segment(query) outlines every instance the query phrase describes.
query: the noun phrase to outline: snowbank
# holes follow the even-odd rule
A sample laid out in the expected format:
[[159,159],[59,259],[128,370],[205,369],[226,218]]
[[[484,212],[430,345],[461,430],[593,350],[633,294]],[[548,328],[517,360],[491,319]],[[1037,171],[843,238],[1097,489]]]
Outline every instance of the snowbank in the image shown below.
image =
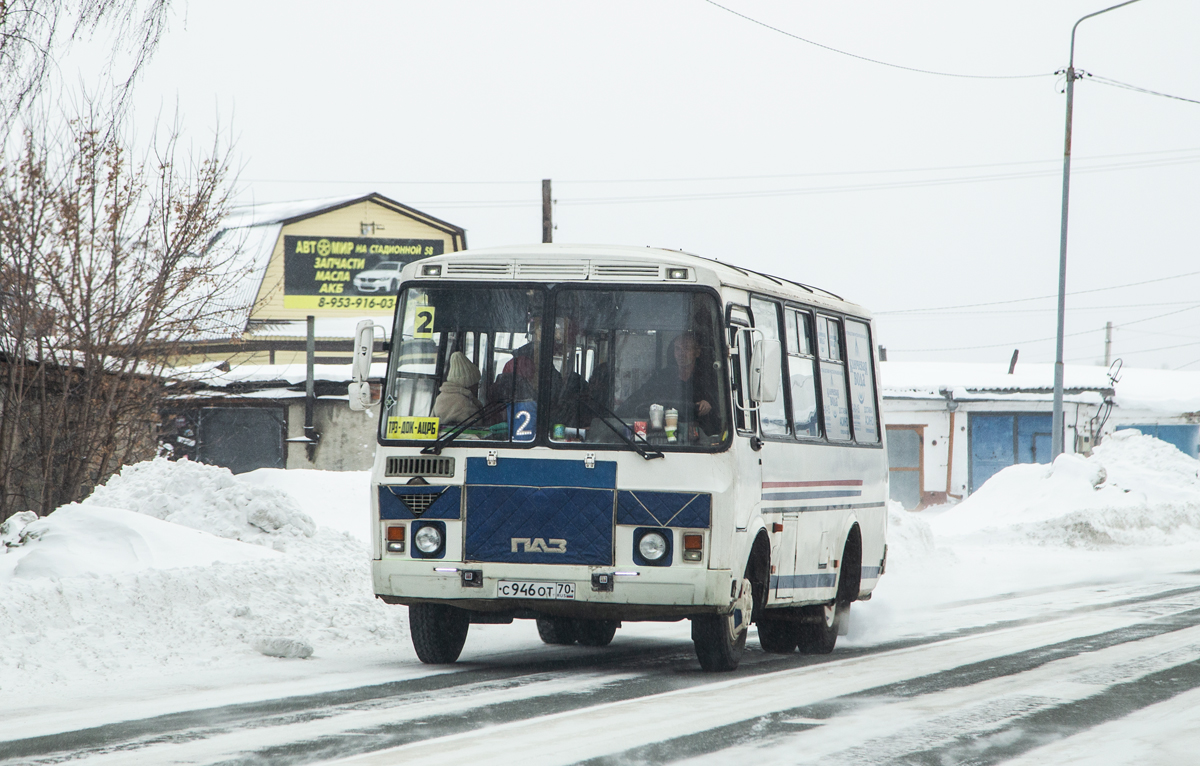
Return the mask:
[[219,561],[238,562],[261,560],[278,554],[258,546],[250,546],[126,510],[95,505],[72,504],[59,509],[49,517],[28,523],[21,531],[20,544],[0,560],[0,581],[8,577],[32,578],[43,577],[53,578],[110,575],[143,570],[209,566]]
[[41,520],[17,519],[3,535],[15,545],[0,550],[0,700],[14,700],[34,691],[175,672],[185,679],[200,669],[243,667],[255,663],[294,661],[267,658],[333,657],[356,647],[407,646],[403,610],[386,606],[373,597],[366,543],[347,533],[314,524],[306,509],[327,515],[334,498],[344,498],[338,515],[359,518],[365,529],[369,512],[362,475],[314,471],[306,484],[323,486],[323,492],[290,494],[277,487],[257,485],[224,469],[192,463],[157,460],[129,467],[82,503],[65,506]]
[[126,509],[231,539],[270,545],[280,542],[279,534],[285,537],[314,536],[316,525],[290,494],[273,487],[252,486],[236,477],[227,469],[184,460],[173,462],[162,457],[154,460],[126,466],[81,503],[85,506],[94,505]]
[[1030,541],[1041,544],[1092,547],[1119,545],[1164,545],[1200,541],[1200,463],[1169,444],[1131,429],[1112,433],[1088,458],[1064,453],[1051,465],[1027,464],[1013,465],[996,474],[966,500],[931,521],[935,535],[951,537],[981,536],[1013,542]]

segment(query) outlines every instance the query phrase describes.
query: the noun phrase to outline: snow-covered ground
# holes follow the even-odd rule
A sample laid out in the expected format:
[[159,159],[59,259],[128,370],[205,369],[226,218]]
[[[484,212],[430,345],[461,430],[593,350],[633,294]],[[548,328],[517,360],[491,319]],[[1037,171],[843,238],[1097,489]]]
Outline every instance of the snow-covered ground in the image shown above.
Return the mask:
[[[43,520],[22,513],[0,528],[5,553],[0,554],[0,717],[6,724],[2,742],[156,715],[429,677],[458,670],[419,665],[406,635],[406,610],[377,602],[370,588],[367,544],[368,474],[265,470],[237,476],[213,466],[157,460],[128,467],[82,503],[66,506]],[[912,513],[891,508],[888,570],[871,601],[854,605],[851,633],[839,642],[839,650],[861,651],[940,636],[968,635],[973,628],[1081,609],[1159,589],[1196,569],[1200,554],[1200,463],[1162,442],[1127,430],[1110,437],[1090,458],[1063,456],[1053,466],[1023,465],[1006,468],[961,504]],[[579,648],[543,647],[529,622],[473,627],[459,669],[524,657],[568,657]],[[1071,738],[1044,762],[1110,752],[1114,741],[1149,714],[1143,711]],[[625,624],[615,641],[688,650],[687,624]],[[1186,713],[1190,692],[1154,706],[1173,749],[1195,718]],[[553,682],[582,693],[600,681],[583,673]],[[863,673],[866,686],[896,673],[896,665],[872,656],[880,670]],[[787,752],[764,749],[755,756],[757,762],[792,762]],[[745,691],[754,704],[771,685],[762,680]],[[944,663],[954,652],[942,651],[929,662]]]

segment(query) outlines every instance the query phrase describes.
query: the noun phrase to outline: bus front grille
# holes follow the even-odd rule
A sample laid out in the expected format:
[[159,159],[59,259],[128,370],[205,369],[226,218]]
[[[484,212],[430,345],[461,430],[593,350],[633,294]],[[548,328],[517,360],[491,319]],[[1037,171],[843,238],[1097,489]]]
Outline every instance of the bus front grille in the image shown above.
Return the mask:
[[392,456],[387,458],[385,469],[385,475],[389,477],[404,476],[418,476],[453,477],[455,472],[455,463],[453,457],[434,456]]

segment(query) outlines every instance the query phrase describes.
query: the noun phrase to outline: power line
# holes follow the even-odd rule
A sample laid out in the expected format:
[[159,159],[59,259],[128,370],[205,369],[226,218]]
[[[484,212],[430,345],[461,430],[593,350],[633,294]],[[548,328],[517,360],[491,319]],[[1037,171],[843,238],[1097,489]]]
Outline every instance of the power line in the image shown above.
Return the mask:
[[[559,205],[573,205],[626,204],[652,202],[695,201],[763,198],[866,191],[874,191],[930,187],[989,181],[998,181],[1060,176],[1061,169],[1049,169],[1044,171],[1034,171],[918,180],[769,190],[759,190],[731,192],[685,193],[680,194],[582,198],[560,198]],[[1200,162],[1200,155],[1172,161],[1151,161],[1136,163],[1123,163],[1076,170],[1076,174],[1140,168],[1160,167],[1166,164],[1180,164]]]
[[[924,316],[932,316],[936,317],[947,316],[971,315],[1016,314],[1043,314],[1055,312],[1057,308],[1052,307],[1041,309],[1005,309],[978,311],[941,311],[931,310],[927,311],[915,310],[904,314],[896,319],[911,317],[918,318]],[[1193,301],[1179,301],[1175,302],[1165,302],[1130,304],[1118,304],[1099,306],[1071,307],[1070,312],[1075,313],[1086,311],[1111,311],[1120,309],[1188,305],[1193,305]],[[889,312],[876,312],[877,315]],[[1152,334],[1164,334],[1162,333],[1148,333]]]
[[[880,191],[953,185],[991,181],[1015,180],[1059,176],[1059,169],[1049,169],[1044,171],[1037,171],[875,183],[729,192],[712,192],[610,197],[558,198],[557,203],[563,206],[574,206],[676,202],[715,201],[737,199],[752,199],[868,191]],[[450,208],[482,208],[527,207],[541,202],[531,198],[522,200],[416,200],[409,204]],[[1112,164],[1076,170],[1076,174],[1159,167],[1200,162],[1200,155],[1191,157]]]
[[[1057,298],[1057,294],[1050,295],[1000,301],[931,308],[894,310],[873,312],[875,316],[894,314],[902,314],[960,309],[1002,305]],[[1080,295],[1126,288],[1200,275],[1200,271],[1191,272],[1138,282],[1070,292],[1066,295]]]
[[[1051,336],[1046,338],[1030,339],[975,346],[933,349],[894,349],[898,353],[957,351],[1019,346],[1025,344],[1035,343],[1056,340],[1056,336]],[[1114,325],[1114,329],[1134,324],[1151,321],[1200,308],[1200,302],[1184,308],[1123,323],[1119,325]],[[1063,335],[1066,337],[1076,337],[1106,330],[1106,326]],[[1194,343],[1165,347],[1161,349],[1149,349],[1145,352],[1194,345],[1200,345],[1200,341]],[[1143,353],[1142,351],[1127,353]]]
[[1083,73],[1093,81],[1106,85],[1145,94],[1196,104],[1200,104],[1200,100],[1192,99],[1156,91],[1127,83],[1091,74],[1092,73]]
[[707,3],[736,16],[775,32],[805,43],[835,53],[871,63],[911,72],[939,76],[970,79],[992,79],[996,80],[1027,79],[1054,76],[1053,72],[1045,73],[1018,75],[986,75],[955,73],[929,70],[891,63],[842,50],[802,37],[741,13],[711,0],[703,0]]
[[[796,178],[921,173],[1051,164],[1061,166],[1061,157],[1041,160],[1023,160],[1003,162],[909,168],[894,168],[859,170],[825,171],[798,173],[689,177],[604,179],[564,179],[555,183],[578,185],[604,184],[679,183],[787,179]],[[375,179],[306,179],[240,178],[245,183],[375,185],[405,186],[536,185],[537,179],[505,180],[450,180],[446,181]],[[1073,162],[1080,164],[1102,160],[1169,155],[1186,155],[1200,151],[1200,147],[1087,156],[1075,158]],[[1195,158],[1183,156],[1174,158],[1187,161]]]

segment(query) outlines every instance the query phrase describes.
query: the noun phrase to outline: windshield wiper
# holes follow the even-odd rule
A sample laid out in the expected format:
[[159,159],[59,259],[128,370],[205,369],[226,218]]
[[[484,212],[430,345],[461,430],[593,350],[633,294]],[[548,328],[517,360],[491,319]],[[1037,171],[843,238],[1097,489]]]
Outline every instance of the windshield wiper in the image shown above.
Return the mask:
[[623,430],[619,429],[607,420],[606,416],[614,419],[632,432],[632,426],[624,421],[621,417],[607,407],[582,396],[580,401],[597,415],[601,415],[600,420],[621,439],[638,453],[642,457],[647,460],[665,457],[664,453],[649,446],[647,442],[626,436]]
[[474,424],[508,404],[508,402],[497,400],[485,406],[472,416],[437,440],[432,444],[425,447],[421,450],[421,454],[428,454],[439,455],[442,449]]

